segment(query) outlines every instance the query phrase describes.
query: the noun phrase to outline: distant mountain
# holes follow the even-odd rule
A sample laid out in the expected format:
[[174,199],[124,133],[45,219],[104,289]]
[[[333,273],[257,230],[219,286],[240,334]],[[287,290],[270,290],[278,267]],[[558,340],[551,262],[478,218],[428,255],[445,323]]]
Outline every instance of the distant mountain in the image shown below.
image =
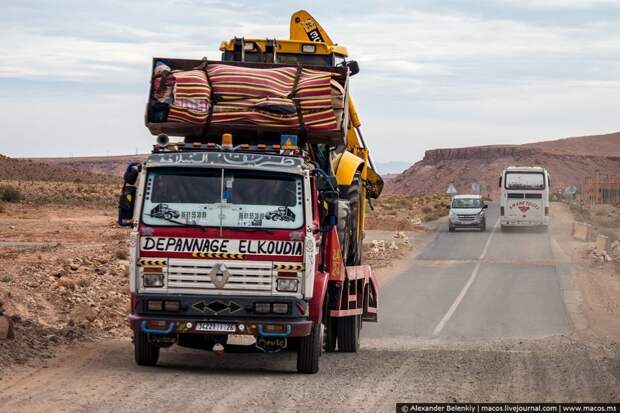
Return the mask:
[[411,165],[409,162],[399,161],[391,161],[387,162],[375,162],[375,166],[377,169],[380,175],[397,174],[401,173]]
[[484,146],[460,148],[427,150],[423,159],[410,167],[398,176],[386,181],[385,193],[408,194],[422,194],[446,191],[451,182],[460,193],[471,192],[472,184],[479,183],[482,194],[494,195],[498,193],[498,178],[502,170],[508,166],[543,166],[549,170],[551,178],[551,188],[555,193],[573,185],[578,187],[582,184],[585,177],[603,174],[620,176],[620,132],[611,134],[577,137],[519,145]]
[[51,165],[57,166],[76,171],[84,171],[93,173],[109,175],[117,177],[122,176],[125,171],[128,164],[135,161],[144,161],[148,155],[144,154],[136,155],[104,156],[74,157],[52,158],[32,158],[31,161],[42,162]]
[[0,155],[0,180],[29,181],[65,182],[102,183],[113,183],[118,181],[116,178],[109,175],[99,174],[87,169],[71,168],[67,168],[62,165],[27,159],[16,159]]

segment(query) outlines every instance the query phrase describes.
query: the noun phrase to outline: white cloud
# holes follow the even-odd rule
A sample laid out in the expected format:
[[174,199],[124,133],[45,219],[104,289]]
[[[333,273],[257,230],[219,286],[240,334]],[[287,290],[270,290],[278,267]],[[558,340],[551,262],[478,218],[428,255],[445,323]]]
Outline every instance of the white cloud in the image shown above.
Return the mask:
[[[412,6],[405,2],[395,2],[390,9],[368,3],[353,14],[334,13],[334,7],[345,7],[325,2],[313,5],[313,10],[334,39],[348,47],[352,57],[361,62],[361,73],[352,80],[352,88],[377,160],[417,159],[427,147],[518,142],[530,137],[575,135],[614,130],[619,93],[620,49],[619,14],[607,12],[617,6],[616,2],[575,0],[491,0],[478,2],[444,3],[419,1]],[[265,1],[259,8],[248,2],[203,1],[181,0],[171,3],[109,1],[106,7],[78,1],[63,8],[52,2],[40,2],[36,7],[9,2],[0,19],[0,77],[1,113],[10,120],[3,125],[12,143],[2,144],[2,150],[14,155],[35,155],[77,153],[133,152],[135,145],[146,151],[152,141],[141,122],[145,96],[136,95],[147,87],[151,56],[168,56],[192,58],[219,58],[219,42],[234,36],[287,38],[289,17],[281,3]],[[34,134],[20,126],[35,112],[44,119]],[[41,134],[54,137],[54,148],[35,144]],[[76,82],[84,87],[84,92],[73,96],[65,87]],[[79,125],[69,130],[62,127],[64,121],[80,118]],[[24,88],[18,97],[11,96],[15,87]],[[38,98],[37,93],[50,94],[50,101]],[[93,141],[81,146],[85,136]],[[570,15],[570,22],[557,17]],[[44,83],[45,92],[37,90]],[[27,146],[12,142],[29,142]]]

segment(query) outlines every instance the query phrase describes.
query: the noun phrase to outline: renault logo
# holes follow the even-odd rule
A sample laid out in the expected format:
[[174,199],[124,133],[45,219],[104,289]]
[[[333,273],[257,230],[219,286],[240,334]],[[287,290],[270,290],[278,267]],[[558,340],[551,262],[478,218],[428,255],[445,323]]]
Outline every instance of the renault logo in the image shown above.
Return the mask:
[[223,264],[216,264],[212,269],[209,274],[209,276],[213,284],[218,288],[223,288],[226,284],[228,280],[231,275],[227,267]]

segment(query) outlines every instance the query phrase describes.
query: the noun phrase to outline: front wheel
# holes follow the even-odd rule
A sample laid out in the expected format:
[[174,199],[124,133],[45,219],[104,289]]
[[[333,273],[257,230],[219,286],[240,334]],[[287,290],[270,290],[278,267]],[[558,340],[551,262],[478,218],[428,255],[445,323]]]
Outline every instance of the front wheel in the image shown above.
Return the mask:
[[316,374],[319,370],[319,358],[321,353],[322,341],[321,333],[322,331],[322,327],[321,323],[315,323],[312,327],[310,335],[303,337],[299,340],[299,347],[297,353],[297,372],[305,374]]
[[449,228],[449,232],[455,232],[455,227],[454,227],[450,225]]
[[160,348],[149,341],[148,335],[141,331],[137,331],[139,332],[134,332],[134,351],[135,361],[137,365],[144,366],[153,366],[157,364],[160,352]]

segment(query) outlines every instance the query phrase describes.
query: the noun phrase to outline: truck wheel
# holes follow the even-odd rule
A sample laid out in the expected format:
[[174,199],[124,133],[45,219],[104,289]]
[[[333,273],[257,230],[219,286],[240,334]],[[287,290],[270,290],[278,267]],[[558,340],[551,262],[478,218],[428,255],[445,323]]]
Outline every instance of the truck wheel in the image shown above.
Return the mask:
[[360,219],[362,188],[362,181],[360,172],[356,172],[351,185],[345,186],[339,186],[340,199],[347,200],[349,207],[349,218],[348,233],[346,234],[349,238],[347,256],[345,263],[347,265],[357,265],[361,264],[362,254],[362,232],[360,229]]
[[153,366],[157,364],[160,352],[160,348],[157,346],[149,342],[148,335],[140,331],[138,332],[134,332],[134,351],[135,361],[138,365],[143,366]]
[[349,222],[350,224],[350,213],[349,204],[345,200],[339,199],[338,204],[338,214],[337,231],[341,249],[342,257],[343,260],[346,264],[348,255],[350,239],[349,232],[350,234]]
[[360,330],[360,314],[355,316],[343,317],[338,319],[338,348],[340,352],[348,352],[353,353],[358,351],[360,346],[359,336]]
[[449,232],[455,232],[455,227],[451,226],[449,226]]
[[315,323],[312,327],[310,335],[303,337],[299,340],[299,347],[297,353],[297,370],[299,373],[310,374],[316,374],[319,370],[319,358],[321,353],[322,341],[321,333],[322,331],[322,325],[319,323]]

